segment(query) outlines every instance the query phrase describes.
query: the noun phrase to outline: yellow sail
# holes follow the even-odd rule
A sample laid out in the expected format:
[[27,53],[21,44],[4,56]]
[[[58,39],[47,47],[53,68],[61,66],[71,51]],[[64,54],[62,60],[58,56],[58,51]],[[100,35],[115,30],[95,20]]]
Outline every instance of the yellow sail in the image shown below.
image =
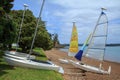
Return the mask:
[[68,56],[75,56],[75,55],[78,51],[78,34],[77,29],[75,25],[75,23],[73,23],[73,27],[72,32],[70,44]]

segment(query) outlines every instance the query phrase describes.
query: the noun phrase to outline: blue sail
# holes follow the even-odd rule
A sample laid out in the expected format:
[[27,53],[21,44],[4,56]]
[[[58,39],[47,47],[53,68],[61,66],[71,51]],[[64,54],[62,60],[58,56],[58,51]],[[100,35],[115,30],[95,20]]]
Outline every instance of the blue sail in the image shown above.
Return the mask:
[[76,59],[81,61],[83,52],[83,50],[79,50],[79,51],[75,56]]
[[86,46],[87,45],[83,45],[81,49],[79,51],[75,56],[76,59],[81,61],[83,53],[83,51]]
[[83,53],[84,50],[88,43],[91,36],[91,34],[90,34],[86,41],[85,41],[83,45],[79,51],[75,56],[76,59],[81,61]]

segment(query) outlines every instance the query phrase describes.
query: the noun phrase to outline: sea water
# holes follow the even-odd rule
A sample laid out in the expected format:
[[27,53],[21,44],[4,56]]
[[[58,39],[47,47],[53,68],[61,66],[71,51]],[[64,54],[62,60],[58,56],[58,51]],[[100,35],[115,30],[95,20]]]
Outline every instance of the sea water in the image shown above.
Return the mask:
[[[116,62],[120,63],[120,46],[107,46],[105,52],[104,56],[104,60],[113,61],[111,62]],[[67,46],[65,47],[60,49],[61,51],[68,52],[68,50],[69,46]],[[79,50],[81,47],[82,46],[79,46]]]
[[105,60],[116,62],[119,62],[120,64],[120,46],[108,46],[106,47],[105,56]]

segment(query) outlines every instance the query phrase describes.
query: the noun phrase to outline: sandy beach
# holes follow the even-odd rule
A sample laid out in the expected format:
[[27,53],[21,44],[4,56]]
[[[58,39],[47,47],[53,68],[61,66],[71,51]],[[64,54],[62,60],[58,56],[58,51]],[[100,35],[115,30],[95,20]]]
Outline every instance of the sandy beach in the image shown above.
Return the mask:
[[[51,49],[53,50],[45,51],[46,56],[52,61],[56,64],[62,66],[64,68],[65,74],[63,74],[64,80],[120,80],[120,63],[111,62],[107,61],[102,62],[103,64],[104,69],[107,70],[109,65],[112,67],[112,70],[110,75],[105,75],[99,74],[88,72],[86,72],[78,68],[76,68],[70,64],[64,64],[60,63],[58,59],[63,58],[71,59],[73,60],[77,60],[73,57],[68,57],[66,52],[61,51],[57,49]],[[97,61],[86,58],[83,58],[82,61],[88,64],[93,65],[99,67],[99,62],[97,62]]]

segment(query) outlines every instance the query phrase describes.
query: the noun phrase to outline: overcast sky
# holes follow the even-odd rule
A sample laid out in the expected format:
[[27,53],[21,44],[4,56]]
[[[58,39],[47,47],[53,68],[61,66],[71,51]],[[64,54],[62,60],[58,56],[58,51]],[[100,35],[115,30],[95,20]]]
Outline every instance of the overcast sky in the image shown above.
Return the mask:
[[[107,14],[108,18],[108,23],[109,21],[108,28],[108,34],[107,43],[120,43],[120,0],[46,0],[44,6],[42,14],[42,20],[45,21],[46,21],[46,27],[49,33],[57,33],[59,37],[60,43],[69,43],[70,41],[72,28],[73,24],[72,22],[76,22],[76,26],[78,31],[79,41],[79,43],[83,43],[89,34],[91,32],[92,32],[96,24],[98,18],[101,12],[101,7],[104,7],[108,10],[104,12]],[[29,5],[29,8],[33,13],[36,17],[38,17],[42,1],[43,0],[15,0],[13,9],[16,10],[24,9],[23,5],[24,3]]]

